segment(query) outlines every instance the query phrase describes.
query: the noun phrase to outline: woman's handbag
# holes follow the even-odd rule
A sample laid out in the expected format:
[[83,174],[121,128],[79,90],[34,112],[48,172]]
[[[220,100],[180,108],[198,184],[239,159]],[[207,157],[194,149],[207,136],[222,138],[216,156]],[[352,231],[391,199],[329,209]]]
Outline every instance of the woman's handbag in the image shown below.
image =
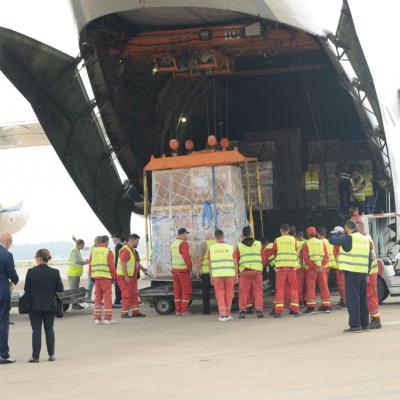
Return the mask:
[[58,295],[57,293],[56,295],[56,317],[58,318],[62,318],[64,315],[64,309],[63,304],[61,300]]
[[19,314],[29,314],[31,310],[31,298],[29,294],[27,293],[25,293],[20,297],[19,302]]

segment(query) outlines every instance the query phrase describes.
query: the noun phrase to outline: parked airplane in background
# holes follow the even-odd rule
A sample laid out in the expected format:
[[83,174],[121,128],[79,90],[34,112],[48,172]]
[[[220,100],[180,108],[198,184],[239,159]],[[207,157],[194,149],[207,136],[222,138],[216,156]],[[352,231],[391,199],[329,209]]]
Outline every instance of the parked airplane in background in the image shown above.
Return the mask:
[[9,232],[12,234],[19,232],[25,225],[28,219],[29,214],[27,210],[23,207],[25,203],[21,200],[12,200],[14,201],[0,202],[0,232]]
[[[4,149],[45,145],[49,145],[49,142],[39,122],[25,122],[11,123],[0,127],[0,151]],[[10,232],[12,235],[18,232],[26,225],[29,215],[28,211],[24,207],[24,201],[19,198],[15,199],[9,199],[9,193],[6,198],[3,192],[0,201],[0,232]]]

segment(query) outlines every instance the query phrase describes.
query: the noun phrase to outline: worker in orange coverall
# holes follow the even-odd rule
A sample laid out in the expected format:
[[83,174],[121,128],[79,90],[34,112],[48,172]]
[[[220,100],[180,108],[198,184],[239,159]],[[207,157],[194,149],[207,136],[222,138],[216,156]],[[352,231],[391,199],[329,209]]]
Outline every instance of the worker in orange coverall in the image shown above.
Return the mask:
[[117,273],[118,284],[120,288],[122,301],[121,318],[145,317],[145,314],[140,313],[138,293],[138,279],[140,276],[140,270],[146,273],[148,270],[141,265],[139,255],[136,251],[140,238],[137,234],[133,234],[128,237],[127,243],[119,250]]
[[173,289],[176,312],[176,316],[188,316],[192,315],[189,311],[189,304],[191,300],[192,292],[192,263],[190,253],[189,245],[187,240],[189,232],[184,228],[179,228],[177,239],[171,244],[171,262],[173,277]]
[[235,253],[239,268],[240,273],[239,278],[239,311],[240,309],[239,319],[244,319],[250,298],[255,300],[250,304],[254,304],[258,318],[264,318],[263,309],[263,273],[265,262],[265,254],[261,242],[257,241],[253,238],[250,226],[243,227],[242,235],[243,239],[241,243],[239,243]]
[[324,242],[316,237],[317,232],[315,227],[309,227],[307,230],[308,241],[307,239],[303,246],[303,258],[305,263],[306,273],[306,286],[307,308],[304,313],[311,314],[315,314],[316,298],[316,285],[317,281],[320,289],[321,297],[321,306],[320,311],[329,313],[331,310],[330,294],[327,281],[327,276],[325,269],[329,260],[329,253]]
[[371,247],[371,264],[368,277],[367,295],[368,301],[368,307],[371,320],[369,327],[371,329],[382,329],[381,319],[381,315],[379,309],[379,303],[377,285],[378,274],[379,270],[373,241],[370,235],[365,231],[365,227],[363,221],[358,221],[356,224],[358,232],[365,236],[369,239]]
[[102,307],[104,303],[104,324],[108,325],[116,323],[112,318],[112,285],[116,278],[116,271],[114,263],[114,256],[112,252],[108,247],[109,240],[108,236],[102,236],[100,240],[100,246],[93,248],[89,260],[89,273],[91,278],[95,283],[95,296],[94,323],[97,325],[102,322]]

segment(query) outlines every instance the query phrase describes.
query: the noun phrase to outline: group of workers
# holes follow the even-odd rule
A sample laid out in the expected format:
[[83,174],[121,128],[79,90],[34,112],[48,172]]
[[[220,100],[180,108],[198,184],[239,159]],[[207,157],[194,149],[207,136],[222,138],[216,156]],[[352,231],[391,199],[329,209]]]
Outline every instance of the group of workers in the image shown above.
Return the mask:
[[[180,228],[176,239],[171,246],[171,260],[175,308],[177,316],[190,316],[189,305],[192,298],[192,275],[201,276],[204,314],[210,314],[210,292],[213,285],[219,313],[218,321],[225,322],[233,319],[231,312],[235,291],[235,284],[239,284],[239,319],[245,319],[250,307],[255,309],[257,318],[264,318],[264,292],[263,282],[267,271],[275,277],[275,296],[271,313],[274,318],[281,318],[285,308],[290,308],[289,315],[300,316],[300,307],[305,307],[303,314],[315,314],[317,309],[316,286],[320,291],[320,305],[318,310],[330,314],[332,307],[328,281],[330,269],[335,270],[340,299],[336,307],[347,307],[350,317],[348,331],[358,331],[381,328],[377,289],[378,265],[372,240],[366,233],[362,222],[348,220],[344,229],[336,226],[328,241],[326,228],[307,227],[305,240],[302,233],[284,222],[280,228],[281,235],[272,242],[254,240],[250,226],[243,227],[241,242],[236,247],[225,242],[223,230],[216,230],[214,238],[208,237],[204,244],[201,257],[192,258],[188,240],[188,230]],[[114,281],[118,286],[122,297],[121,318],[144,317],[139,308],[138,285],[140,271],[148,272],[141,264],[137,248],[140,237],[135,234],[128,236],[127,241],[122,243],[117,235],[113,235],[116,250],[115,254],[108,248],[109,236],[97,236],[88,260],[84,260],[80,253],[84,246],[83,240],[76,240],[76,245],[69,254],[68,278],[71,288],[77,288],[83,272],[83,265],[89,264],[89,282],[94,283],[95,293],[94,324],[113,324],[112,313],[112,286]]]
[[[68,265],[67,274],[71,289],[75,289],[79,288],[80,280],[83,274],[83,265],[89,264],[88,278],[89,276],[88,301],[91,297],[93,286],[95,290],[94,321],[96,325],[103,323],[107,326],[116,322],[112,317],[112,287],[114,282],[116,289],[120,290],[122,304],[121,311],[121,318],[129,318],[146,317],[140,312],[138,292],[138,280],[140,277],[140,270],[147,274],[147,269],[141,265],[139,255],[136,249],[138,245],[140,238],[136,233],[129,236],[126,242],[122,241],[118,234],[112,236],[115,246],[115,254],[109,248],[109,236],[98,236],[96,237],[88,259],[84,261],[81,252],[85,245],[84,241],[80,239],[75,240],[75,246],[70,252],[68,259]],[[74,304],[72,308],[77,309],[82,307],[78,304]]]
[[[374,188],[372,176],[357,165],[352,171],[348,163],[343,163],[338,173],[338,191],[340,203],[340,208],[343,214],[347,215],[350,207],[354,206],[358,207],[360,213],[371,213],[375,211],[376,207],[376,201],[374,193]],[[315,165],[311,164],[309,168],[304,175],[304,180],[305,200],[307,205],[312,208],[320,204],[320,193],[322,182],[322,174],[317,170]]]
[[362,222],[355,223],[350,220],[345,223],[345,228],[336,227],[328,241],[326,228],[307,228],[307,239],[303,239],[303,234],[285,223],[280,226],[281,235],[270,243],[254,240],[250,226],[243,229],[242,240],[236,247],[224,242],[224,232],[217,230],[214,238],[208,238],[205,244],[203,254],[198,264],[197,271],[193,271],[192,259],[190,255],[187,230],[183,228],[179,229],[177,238],[171,245],[173,284],[176,316],[190,316],[189,307],[192,291],[192,272],[199,273],[201,277],[203,297],[203,314],[210,314],[210,287],[213,286],[218,306],[219,316],[218,320],[222,322],[232,320],[231,310],[235,283],[239,283],[239,319],[245,319],[249,305],[254,307],[258,318],[264,318],[263,289],[263,274],[267,268],[275,272],[275,297],[271,314],[276,318],[281,318],[285,307],[291,308],[289,314],[296,317],[300,316],[300,307],[305,306],[304,314],[316,314],[316,286],[319,285],[321,301],[319,311],[329,313],[332,308],[328,283],[329,269],[336,269],[336,278],[340,296],[338,307],[347,307],[350,315],[348,332],[361,332],[369,328],[376,329],[381,328],[380,315],[378,305],[377,282],[378,266],[372,240],[366,233]]

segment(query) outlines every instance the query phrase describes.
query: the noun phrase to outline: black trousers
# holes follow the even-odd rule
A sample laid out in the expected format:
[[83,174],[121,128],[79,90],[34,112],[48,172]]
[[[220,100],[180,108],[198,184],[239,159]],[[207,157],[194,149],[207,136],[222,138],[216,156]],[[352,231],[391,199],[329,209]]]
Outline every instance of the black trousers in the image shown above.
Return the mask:
[[356,328],[361,327],[365,328],[369,326],[369,315],[367,297],[367,274],[345,271],[346,300],[349,317],[349,326],[352,328]]
[[340,186],[339,187],[340,207],[343,214],[346,215],[348,214],[350,204],[351,190],[352,192],[351,184],[342,183],[338,185]]
[[210,274],[208,273],[203,273],[202,275],[201,273],[202,289],[202,297],[203,309],[203,313],[207,314],[210,313],[210,297],[211,283]]
[[115,299],[114,304],[121,304],[121,291],[117,282],[115,282]]
[[0,358],[6,359],[10,357],[9,352],[8,340],[9,334],[9,326],[10,304],[10,300],[0,300]]
[[46,338],[46,342],[48,354],[50,356],[54,355],[55,347],[54,321],[55,317],[55,312],[39,311],[30,311],[29,317],[31,322],[32,330],[32,346],[33,348],[32,357],[39,360],[41,348],[41,342],[42,322],[43,324]]

